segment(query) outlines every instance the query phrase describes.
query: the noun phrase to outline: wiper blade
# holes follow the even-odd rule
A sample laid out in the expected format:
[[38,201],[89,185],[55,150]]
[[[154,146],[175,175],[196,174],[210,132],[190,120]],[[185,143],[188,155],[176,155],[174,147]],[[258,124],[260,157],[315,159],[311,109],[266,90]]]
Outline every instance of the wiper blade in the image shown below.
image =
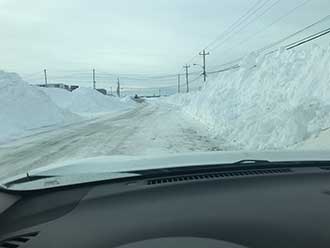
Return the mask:
[[152,177],[182,175],[196,174],[200,174],[212,172],[220,172],[237,171],[269,169],[289,168],[298,167],[296,168],[310,167],[314,167],[329,166],[330,161],[279,161],[257,160],[242,160],[237,162],[222,164],[197,165],[178,167],[163,168],[144,170],[136,170],[130,172],[139,174],[143,177],[148,178]]
[[273,163],[267,160],[241,160],[239,161],[231,164],[235,165],[239,165],[252,164],[258,164],[263,163],[261,164],[269,163]]
[[128,172],[127,173],[123,172],[113,172],[109,173],[105,173],[91,174],[87,173],[83,174],[65,175],[61,176],[55,175],[57,176],[51,175],[31,175],[23,177],[7,182],[3,184],[5,186],[5,190],[16,191],[28,191],[41,190],[69,186],[81,184],[99,182],[106,181],[110,181],[135,177],[139,176],[139,174]]
[[17,179],[15,179],[12,181],[7,182],[2,185],[9,189],[12,185],[24,183],[31,182],[44,179],[51,178],[55,176],[41,175],[29,175],[29,173],[28,172],[25,176]]

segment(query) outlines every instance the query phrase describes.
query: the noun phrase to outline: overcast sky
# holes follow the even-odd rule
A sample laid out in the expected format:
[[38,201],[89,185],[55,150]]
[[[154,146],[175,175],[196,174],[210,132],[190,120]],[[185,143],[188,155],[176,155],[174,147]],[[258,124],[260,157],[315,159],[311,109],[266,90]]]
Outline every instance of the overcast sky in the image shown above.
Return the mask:
[[[177,73],[188,60],[219,35],[255,4],[263,0],[115,0],[0,0],[0,69],[18,72],[24,75],[37,73],[46,68],[50,71],[87,71],[94,67],[100,71],[112,73],[131,74],[150,73],[154,74],[163,73]],[[264,0],[266,6],[273,6],[270,10],[230,39],[222,46],[212,52],[208,59],[211,66],[234,58],[245,52],[258,48],[295,31],[325,16],[330,14],[330,0]],[[301,4],[307,2],[279,22],[268,28],[271,23]],[[247,40],[252,34],[260,32],[257,37]],[[196,58],[194,62],[200,62],[200,58]]]

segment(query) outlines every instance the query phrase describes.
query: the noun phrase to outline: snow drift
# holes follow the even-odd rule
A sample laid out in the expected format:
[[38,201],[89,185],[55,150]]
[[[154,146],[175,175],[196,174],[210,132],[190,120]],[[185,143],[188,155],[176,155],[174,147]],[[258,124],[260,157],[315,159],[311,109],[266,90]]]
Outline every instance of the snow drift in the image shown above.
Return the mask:
[[43,88],[42,90],[60,107],[68,110],[74,113],[84,116],[92,116],[104,114],[117,112],[121,112],[130,109],[136,105],[132,102],[123,102],[118,98],[104,95],[97,91],[90,88],[84,88],[82,87],[77,89],[72,92],[67,91],[63,89],[49,88]]
[[251,54],[242,60],[240,69],[220,74],[216,80],[210,81],[201,91],[183,95],[175,95],[167,100],[173,103],[182,106],[183,110],[208,126],[214,134],[220,136],[225,139],[230,149],[258,150],[271,149],[281,149],[303,141],[309,137],[317,135],[322,129],[330,127],[330,47],[326,50],[314,45],[310,45],[301,50],[282,50],[266,56]]
[[122,112],[136,106],[135,102],[122,101],[118,98],[106,96],[92,89],[86,88],[80,88],[72,92],[63,89],[49,88],[42,88],[30,85],[20,78],[19,74],[0,71],[0,142],[4,142],[14,138],[25,135],[44,127],[59,126],[78,121],[84,119],[81,117],[93,117],[101,114],[117,112]]
[[31,86],[20,78],[18,74],[0,71],[0,141],[4,141],[23,134],[34,129],[48,126],[65,124],[80,119],[75,115],[62,109],[52,102],[50,98],[36,87]]

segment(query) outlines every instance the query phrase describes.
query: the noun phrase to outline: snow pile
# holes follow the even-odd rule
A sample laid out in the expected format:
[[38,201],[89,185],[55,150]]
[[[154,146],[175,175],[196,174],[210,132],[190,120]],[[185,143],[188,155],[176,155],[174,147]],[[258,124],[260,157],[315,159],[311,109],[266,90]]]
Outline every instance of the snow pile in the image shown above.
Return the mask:
[[8,140],[16,136],[22,135],[34,129],[48,126],[65,124],[79,119],[78,117],[71,113],[60,108],[52,102],[50,98],[36,87],[28,85],[28,83],[24,82],[17,74],[0,71],[0,142]]
[[286,51],[282,49],[275,53],[265,56],[259,56],[252,54],[241,61],[241,68],[234,71],[230,71],[220,74],[216,80],[209,81],[202,91],[183,95],[175,95],[168,100],[183,107],[183,110],[207,125],[215,134],[225,139],[232,149],[256,150],[273,149],[281,149],[303,141],[308,138],[319,134],[322,129],[330,127],[330,47],[326,51],[315,45],[306,46],[303,50],[294,50]]
[[126,96],[120,99],[120,101],[124,103],[132,104],[136,104],[136,101],[133,100],[132,96]]
[[68,110],[79,115],[92,117],[92,116],[110,113],[125,111],[135,106],[135,104],[121,101],[119,98],[108,96],[106,96],[99,92],[90,88],[81,88],[83,87],[77,89],[72,92],[67,91],[63,89],[45,88],[43,90],[46,94],[50,96],[53,101],[60,107]]
[[66,109],[68,109],[71,104],[72,100],[72,93],[69,91],[65,89],[57,88],[40,88],[40,90],[41,90],[52,99],[52,101],[60,107]]

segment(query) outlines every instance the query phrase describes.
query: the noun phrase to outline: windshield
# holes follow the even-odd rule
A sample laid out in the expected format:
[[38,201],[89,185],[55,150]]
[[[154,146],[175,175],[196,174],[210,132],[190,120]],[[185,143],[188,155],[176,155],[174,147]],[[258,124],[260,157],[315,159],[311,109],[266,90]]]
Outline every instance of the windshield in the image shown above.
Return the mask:
[[[36,172],[73,165],[70,174],[89,173],[102,173],[105,165],[108,172],[122,172],[136,169],[221,163],[221,159],[233,162],[247,159],[280,160],[276,154],[259,156],[258,153],[267,151],[280,152],[284,161],[292,152],[295,159],[325,159],[323,155],[300,156],[297,151],[330,150],[330,2],[326,0],[249,0],[233,1],[229,0],[127,1],[84,0],[30,1],[0,0],[0,24],[1,28],[0,65],[0,181],[21,175],[30,176]],[[246,151],[253,152],[254,156],[246,155]]]

